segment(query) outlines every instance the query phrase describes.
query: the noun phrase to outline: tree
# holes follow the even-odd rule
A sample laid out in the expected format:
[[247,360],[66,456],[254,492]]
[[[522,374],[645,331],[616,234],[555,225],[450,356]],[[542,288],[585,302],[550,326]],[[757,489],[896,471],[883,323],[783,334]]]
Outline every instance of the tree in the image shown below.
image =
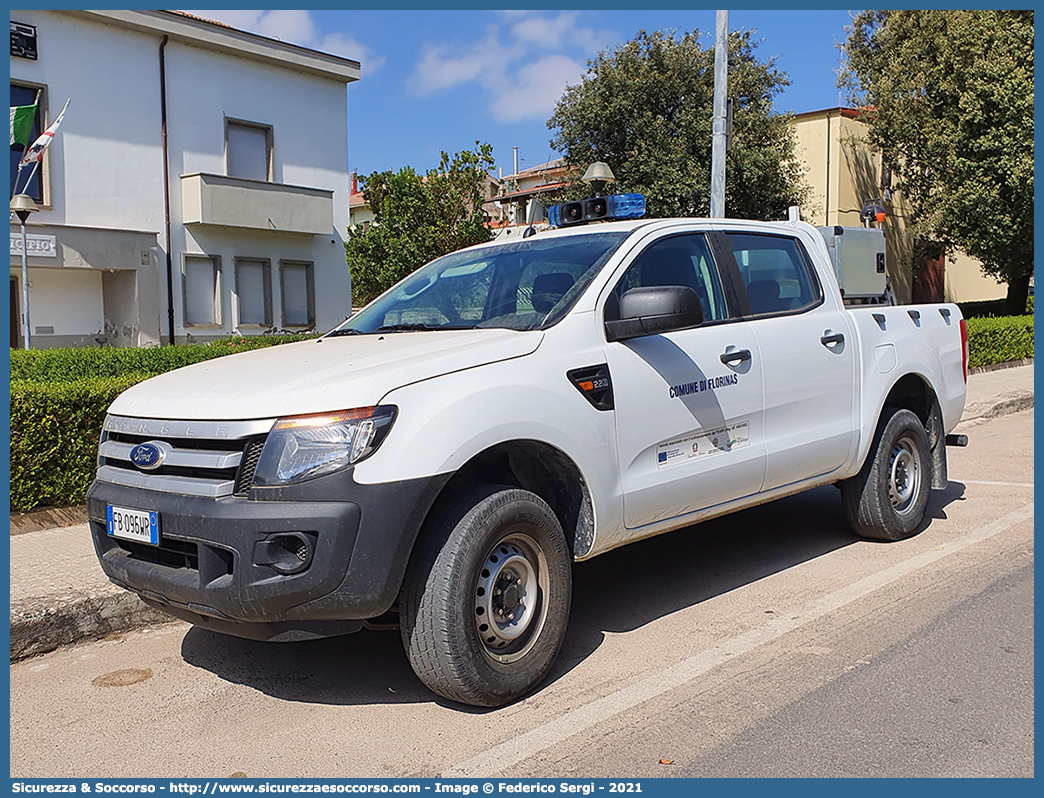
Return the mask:
[[1008,312],[1021,315],[1025,309],[1028,284],[1033,271],[1033,110],[1033,13],[1029,11],[863,11],[854,20],[846,46],[847,64],[840,81],[851,90],[853,100],[868,108],[870,142],[893,172],[894,188],[902,192],[913,209],[913,230],[929,248],[934,245],[937,251],[958,248],[981,261],[984,272],[1008,283]]
[[[582,169],[595,160],[608,162],[620,188],[645,194],[650,217],[703,216],[709,213],[714,61],[713,47],[702,47],[698,30],[682,34],[640,31],[634,39],[592,59],[579,85],[567,87],[547,124],[553,131],[552,146],[565,154],[567,162]],[[728,34],[728,97],[734,101],[733,145],[726,158],[726,214],[735,217],[774,219],[785,218],[788,206],[799,203],[805,192],[788,116],[771,114],[772,100],[790,81],[774,67],[774,59],[758,62],[750,30]]]
[[492,234],[483,223],[482,210],[488,173],[494,166],[492,148],[487,144],[476,142],[476,151],[464,150],[451,157],[443,151],[439,167],[422,176],[407,166],[397,171],[376,172],[362,179],[363,195],[374,214],[374,222],[365,230],[360,226],[350,229],[345,249],[356,301],[367,302],[429,261],[460,248],[489,240]]

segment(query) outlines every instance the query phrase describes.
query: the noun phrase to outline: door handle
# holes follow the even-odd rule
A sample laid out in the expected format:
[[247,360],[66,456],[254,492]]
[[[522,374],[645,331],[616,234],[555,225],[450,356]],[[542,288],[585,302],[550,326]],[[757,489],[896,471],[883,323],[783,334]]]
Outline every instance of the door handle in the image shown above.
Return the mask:
[[749,350],[744,349],[723,353],[720,357],[721,362],[726,365],[732,365],[738,363],[749,361],[751,358],[751,354]]
[[836,333],[822,336],[820,340],[823,345],[828,347],[833,345],[842,344],[844,341],[844,336],[840,333]]

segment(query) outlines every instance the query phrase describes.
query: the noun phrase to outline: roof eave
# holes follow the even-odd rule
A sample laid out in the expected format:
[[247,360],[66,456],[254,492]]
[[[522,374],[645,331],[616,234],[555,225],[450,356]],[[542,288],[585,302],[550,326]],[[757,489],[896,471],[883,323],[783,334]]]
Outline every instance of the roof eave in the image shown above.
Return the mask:
[[360,62],[284,42],[198,18],[161,10],[62,10],[58,12],[87,18],[98,22],[166,36],[184,43],[271,64],[328,79],[339,80],[347,84],[361,79]]

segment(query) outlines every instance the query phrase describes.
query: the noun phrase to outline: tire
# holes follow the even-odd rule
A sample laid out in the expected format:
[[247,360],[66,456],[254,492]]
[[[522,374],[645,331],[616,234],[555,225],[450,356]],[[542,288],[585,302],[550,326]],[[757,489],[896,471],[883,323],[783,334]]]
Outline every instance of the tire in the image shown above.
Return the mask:
[[857,535],[872,540],[895,541],[911,537],[920,530],[929,499],[931,480],[931,463],[927,432],[915,413],[904,409],[886,408],[881,417],[870,452],[859,474],[841,483],[842,498],[848,522]]
[[425,534],[421,547],[407,572],[400,607],[400,630],[409,661],[418,677],[433,692],[460,703],[484,707],[500,707],[526,694],[545,678],[560,649],[566,629],[571,599],[572,557],[560,523],[546,503],[533,493],[506,486],[486,486],[466,493],[440,514]]

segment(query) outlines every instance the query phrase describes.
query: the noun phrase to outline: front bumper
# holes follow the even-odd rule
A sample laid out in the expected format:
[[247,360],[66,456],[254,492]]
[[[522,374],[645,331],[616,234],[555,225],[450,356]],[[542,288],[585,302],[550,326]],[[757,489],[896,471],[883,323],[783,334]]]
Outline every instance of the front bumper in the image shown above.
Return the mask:
[[[302,639],[357,630],[363,619],[378,617],[394,605],[420,525],[449,475],[380,485],[358,485],[349,469],[294,486],[252,489],[247,497],[202,498],[95,481],[88,492],[87,507],[93,541],[102,569],[112,582],[140,595],[147,602],[184,619],[226,633],[261,639]],[[158,547],[118,540],[107,535],[105,521],[108,505],[158,512],[161,541]],[[315,548],[309,566],[298,574],[283,574],[275,569],[264,554],[271,536],[289,532],[303,533]]]

